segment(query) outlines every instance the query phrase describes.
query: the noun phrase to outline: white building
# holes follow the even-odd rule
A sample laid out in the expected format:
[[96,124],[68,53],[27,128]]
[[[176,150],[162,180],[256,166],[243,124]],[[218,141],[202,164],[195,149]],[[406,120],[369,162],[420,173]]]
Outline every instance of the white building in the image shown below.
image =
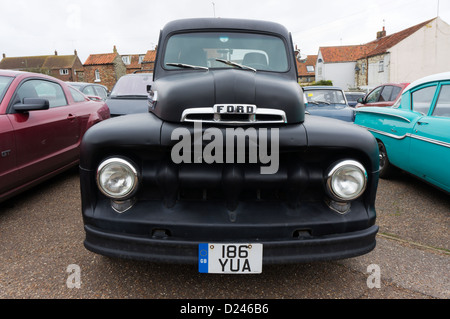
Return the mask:
[[419,78],[432,74],[450,71],[450,25],[438,17],[388,36],[384,30],[377,33],[377,39],[364,45],[331,47],[320,47],[316,68],[316,81],[323,80],[331,80],[333,85],[340,86],[344,89],[358,87],[364,89],[370,89],[385,83],[392,83],[411,82]]
[[325,47],[320,47],[319,49],[316,67],[316,81],[326,80],[331,80],[334,86],[338,86],[345,90],[349,88],[355,87],[355,70],[356,62],[363,53],[364,45],[359,45],[355,46],[347,46]]

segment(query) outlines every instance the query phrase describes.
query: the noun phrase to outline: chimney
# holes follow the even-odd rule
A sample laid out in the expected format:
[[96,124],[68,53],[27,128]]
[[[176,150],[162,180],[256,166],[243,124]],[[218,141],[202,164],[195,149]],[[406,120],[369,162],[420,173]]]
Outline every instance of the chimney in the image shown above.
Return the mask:
[[113,50],[114,53],[117,53],[116,45],[114,45]]
[[74,53],[74,55],[77,56],[77,50],[75,48]]
[[59,55],[58,54],[58,53],[55,49],[55,56]]
[[3,54],[3,58],[6,58],[6,54],[4,52]]
[[377,32],[377,39],[379,39],[386,36],[386,33],[384,25],[382,31]]

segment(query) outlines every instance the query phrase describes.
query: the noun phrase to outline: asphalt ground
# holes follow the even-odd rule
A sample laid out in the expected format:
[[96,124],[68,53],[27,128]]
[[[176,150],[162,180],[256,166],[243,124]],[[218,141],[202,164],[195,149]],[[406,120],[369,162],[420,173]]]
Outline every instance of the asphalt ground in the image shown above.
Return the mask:
[[[287,299],[291,300],[310,299],[450,299],[450,196],[405,174],[401,174],[393,180],[380,180],[376,203],[377,223],[380,227],[376,248],[364,256],[338,261],[300,264],[264,266],[262,275],[211,275],[199,274],[195,266],[164,264],[110,258],[94,254],[83,247],[84,233],[81,215],[79,180],[77,169],[73,169],[1,204],[0,205],[0,299],[186,299],[190,300],[201,299]],[[78,267],[79,288],[75,285],[73,264]],[[373,274],[378,274],[378,285]]]

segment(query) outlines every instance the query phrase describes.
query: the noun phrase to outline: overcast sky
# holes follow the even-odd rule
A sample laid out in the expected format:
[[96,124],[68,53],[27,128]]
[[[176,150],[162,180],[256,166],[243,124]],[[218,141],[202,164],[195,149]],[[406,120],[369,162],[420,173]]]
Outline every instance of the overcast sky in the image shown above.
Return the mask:
[[103,0],[0,0],[0,53],[5,53],[8,57],[53,54],[56,49],[59,55],[71,55],[76,48],[82,64],[90,54],[111,53],[115,44],[120,54],[144,54],[157,44],[160,29],[168,22],[176,19],[202,17],[231,18],[244,18],[274,21],[283,24],[292,32],[294,44],[301,50],[302,56],[317,54],[320,46],[355,45],[372,41],[384,25],[388,35],[436,17],[439,9],[439,16],[450,25],[450,0],[278,0]]

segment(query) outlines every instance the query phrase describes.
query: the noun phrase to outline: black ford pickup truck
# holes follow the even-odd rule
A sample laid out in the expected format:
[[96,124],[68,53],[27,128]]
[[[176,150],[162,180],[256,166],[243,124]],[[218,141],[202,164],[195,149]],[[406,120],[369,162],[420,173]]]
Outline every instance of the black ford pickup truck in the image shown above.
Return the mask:
[[375,201],[379,166],[377,143],[371,134],[355,125],[332,119],[305,114],[305,99],[303,91],[297,82],[297,71],[291,35],[283,26],[271,22],[234,19],[187,19],[170,22],[161,30],[152,84],[148,89],[148,113],[121,116],[98,124],[87,132],[82,142],[80,172],[83,217],[86,235],[85,248],[103,255],[163,262],[195,263],[201,273],[261,273],[263,264],[301,262],[349,258],[367,253],[375,247],[376,223]]

